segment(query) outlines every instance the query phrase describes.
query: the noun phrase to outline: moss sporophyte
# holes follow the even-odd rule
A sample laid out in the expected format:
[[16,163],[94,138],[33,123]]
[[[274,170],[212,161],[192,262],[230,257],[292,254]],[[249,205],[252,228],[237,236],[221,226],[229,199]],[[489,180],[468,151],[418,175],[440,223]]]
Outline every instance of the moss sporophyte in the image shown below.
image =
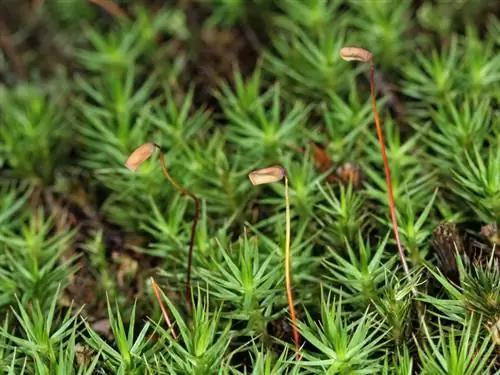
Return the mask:
[[155,150],[159,150],[160,163],[164,177],[182,194],[188,196],[193,200],[195,207],[194,216],[192,221],[191,234],[189,243],[186,276],[186,304],[189,311],[191,311],[192,306],[191,293],[191,278],[192,264],[193,250],[196,233],[196,229],[200,214],[200,204],[199,200],[195,194],[179,185],[169,174],[164,161],[165,157],[164,152],[158,144],[150,142],[147,142],[140,146],[130,154],[125,163],[125,166],[132,171],[136,171],[140,165],[151,157]]
[[389,206],[392,224],[395,238],[399,253],[401,263],[406,275],[409,276],[409,269],[406,260],[405,254],[400,239],[395,207],[390,169],[386,152],[384,137],[380,122],[378,110],[376,102],[375,85],[374,75],[375,71],[373,60],[372,53],[363,48],[355,47],[345,47],[340,50],[340,56],[346,61],[357,61],[370,64],[370,78],[371,100],[378,139],[380,144],[380,148],[383,160],[388,190]]
[[286,224],[285,247],[285,275],[287,299],[290,311],[296,355],[297,360],[301,358],[300,351],[300,342],[296,320],[296,314],[293,299],[291,275],[291,226],[288,182],[287,171],[282,167],[278,165],[273,166],[261,169],[255,170],[249,174],[249,179],[254,186],[279,182],[279,181],[284,180],[285,184],[285,207],[286,211],[285,218]]

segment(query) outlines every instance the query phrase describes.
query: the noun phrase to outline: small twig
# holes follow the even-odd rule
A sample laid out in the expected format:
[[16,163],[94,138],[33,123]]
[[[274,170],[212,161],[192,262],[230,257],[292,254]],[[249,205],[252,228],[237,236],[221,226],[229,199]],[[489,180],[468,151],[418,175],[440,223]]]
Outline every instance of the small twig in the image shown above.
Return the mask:
[[177,336],[174,329],[173,328],[173,324],[172,324],[167,311],[163,303],[161,296],[160,289],[153,277],[151,277],[151,283],[156,299],[158,302],[164,318],[166,322],[169,329],[172,333],[172,336],[177,340]]
[[12,39],[11,33],[7,25],[0,18],[0,48],[3,49],[10,60],[12,64],[12,68],[16,73],[19,76],[23,79],[27,79],[27,71],[26,67],[24,63],[18,54]]
[[119,6],[112,1],[110,0],[89,0],[90,2],[95,4],[99,6],[104,9],[104,10],[110,14],[115,17],[124,19],[129,20],[129,18],[126,12]]

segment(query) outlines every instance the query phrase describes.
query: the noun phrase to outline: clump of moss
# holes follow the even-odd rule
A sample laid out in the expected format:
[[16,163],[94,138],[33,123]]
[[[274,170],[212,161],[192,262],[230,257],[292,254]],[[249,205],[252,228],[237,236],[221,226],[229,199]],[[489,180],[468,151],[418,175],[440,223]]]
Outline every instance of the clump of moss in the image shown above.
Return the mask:
[[[370,4],[347,1],[314,1],[270,0],[230,1],[194,0],[175,3],[101,0],[78,4],[78,13],[67,1],[27,2],[9,12],[1,12],[10,2],[0,5],[0,242],[1,315],[5,319],[0,331],[0,368],[4,373],[74,374],[115,373],[237,374],[306,372],[311,373],[497,373],[500,369],[500,260],[498,227],[500,220],[500,135],[496,110],[500,96],[500,25],[491,2]],[[161,148],[166,165],[144,158],[126,161],[133,150],[144,144],[143,152]],[[257,176],[267,183],[286,177],[286,184],[264,184],[256,189],[253,171],[275,165]],[[350,66],[342,58],[370,63]],[[194,196],[195,206],[185,199],[186,194]]]

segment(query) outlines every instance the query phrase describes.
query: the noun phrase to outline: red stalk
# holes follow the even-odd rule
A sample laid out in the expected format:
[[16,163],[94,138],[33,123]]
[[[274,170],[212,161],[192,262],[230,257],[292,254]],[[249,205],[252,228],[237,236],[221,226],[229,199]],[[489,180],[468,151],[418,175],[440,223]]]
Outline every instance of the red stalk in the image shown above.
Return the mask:
[[370,60],[370,77],[371,99],[372,106],[374,115],[377,134],[380,145],[380,148],[383,160],[388,190],[389,206],[393,230],[401,262],[406,275],[409,275],[409,269],[406,260],[403,247],[402,247],[399,235],[399,229],[395,209],[395,204],[393,195],[392,182],[389,164],[386,152],[385,144],[378,111],[376,103],[374,72],[375,71],[373,62]]
[[160,164],[164,175],[171,184],[182,194],[189,196],[194,202],[195,210],[191,228],[191,234],[189,243],[188,254],[187,268],[186,281],[186,303],[189,311],[191,311],[192,306],[191,295],[191,275],[193,252],[194,244],[196,233],[196,229],[200,214],[200,203],[198,199],[195,194],[179,185],[169,174],[166,167],[164,160],[164,153],[162,149],[157,145],[156,146],[160,151]]
[[172,336],[177,340],[177,336],[173,328],[173,324],[172,324],[167,311],[165,307],[161,298],[160,288],[159,287],[153,277],[151,277],[151,284],[156,298],[160,306],[163,315],[169,329],[172,333]]
[[391,217],[392,225],[402,266],[407,276],[409,275],[409,269],[406,260],[403,247],[402,247],[399,235],[399,231],[395,209],[395,205],[393,195],[392,182],[389,165],[387,157],[383,133],[381,128],[379,115],[376,103],[375,83],[374,74],[375,70],[371,53],[367,50],[357,47],[345,47],[340,50],[340,57],[346,61],[358,61],[370,64],[370,78],[371,100],[375,121],[377,134],[380,145],[381,152],[383,160],[389,199],[389,206]]

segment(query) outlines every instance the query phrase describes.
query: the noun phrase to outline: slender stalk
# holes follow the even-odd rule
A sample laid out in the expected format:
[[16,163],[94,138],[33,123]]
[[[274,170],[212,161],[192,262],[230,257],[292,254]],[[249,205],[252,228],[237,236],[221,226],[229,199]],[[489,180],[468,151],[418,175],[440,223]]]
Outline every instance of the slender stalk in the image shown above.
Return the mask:
[[370,80],[371,100],[373,112],[375,120],[377,134],[383,159],[384,166],[389,199],[389,206],[391,217],[392,225],[396,241],[401,262],[406,275],[409,276],[409,269],[406,260],[404,250],[401,244],[395,209],[395,205],[393,195],[392,182],[388,160],[386,153],[385,144],[376,102],[375,83],[374,75],[375,70],[372,53],[365,49],[357,47],[345,47],[340,50],[340,57],[346,61],[358,61],[370,64]]
[[388,190],[389,206],[392,224],[393,229],[400,258],[405,274],[409,276],[409,269],[406,260],[404,250],[401,244],[399,233],[399,229],[395,209],[395,204],[393,194],[392,182],[389,164],[386,152],[385,144],[376,102],[375,85],[374,74],[375,70],[373,62],[370,60],[370,77],[371,99],[375,121],[376,129],[383,160]]
[[[386,181],[388,189],[389,205],[392,225],[400,258],[405,274],[409,279],[411,278],[404,251],[400,241],[398,224],[395,209],[395,204],[393,195],[392,182],[382,129],[380,124],[380,120],[378,110],[376,103],[375,80],[375,69],[372,56],[370,52],[362,48],[354,47],[343,47],[340,52],[341,57],[347,61],[359,61],[370,64],[370,82],[371,100],[377,134],[383,159]],[[420,324],[427,334],[429,331],[424,319],[423,305],[417,299],[416,303]],[[417,297],[418,294],[416,287],[412,287],[412,294]]]
[[169,329],[172,333],[172,336],[177,340],[177,336],[174,329],[173,328],[173,324],[172,324],[167,311],[165,307],[161,298],[160,288],[159,287],[153,277],[151,277],[151,283],[156,299],[158,302],[163,315]]
[[126,12],[119,6],[111,0],[89,0],[89,2],[93,3],[99,6],[105,10],[107,12],[113,16],[119,18],[126,19],[128,20],[129,18]]
[[301,356],[299,350],[300,345],[299,338],[296,321],[296,313],[293,300],[291,281],[291,225],[289,197],[288,179],[285,175],[284,179],[285,181],[285,201],[286,211],[285,215],[286,221],[285,254],[285,272],[286,286],[287,298],[291,316],[292,325],[292,329],[296,353],[296,358],[300,360]]
[[194,243],[196,234],[196,228],[199,220],[200,212],[200,203],[198,199],[195,194],[179,185],[169,174],[164,161],[164,153],[160,146],[155,144],[155,145],[160,151],[160,164],[164,175],[167,180],[182,194],[189,196],[194,202],[195,210],[191,228],[191,232],[188,250],[188,255],[186,281],[186,299],[187,307],[190,312],[192,307],[191,292],[191,277],[192,263]]
[[169,174],[164,161],[165,155],[162,149],[158,144],[151,142],[146,142],[133,151],[126,160],[125,165],[129,170],[134,171],[144,162],[151,157],[156,149],[159,150],[160,164],[165,177],[181,194],[189,196],[194,201],[195,211],[191,229],[191,235],[189,243],[187,268],[186,283],[186,300],[187,308],[190,314],[192,309],[191,292],[191,280],[192,258],[196,232],[196,229],[200,214],[200,203],[197,197],[193,193],[179,185]]
[[[392,224],[401,263],[407,277],[410,278],[409,268],[406,261],[404,250],[400,241],[399,230],[395,209],[395,204],[393,195],[392,182],[388,160],[385,145],[383,133],[381,128],[379,115],[376,103],[375,95],[374,65],[372,61],[370,61],[370,76],[371,98],[377,133],[380,145],[381,152],[383,159],[387,185],[388,189],[389,206]],[[420,301],[416,300],[416,307],[419,318],[419,322],[426,335],[429,335],[429,330],[425,321],[425,315],[423,310],[423,306]],[[411,288],[412,294],[416,297],[418,294],[416,288]]]
[[286,226],[285,249],[285,280],[288,305],[290,310],[294,343],[296,352],[296,359],[301,360],[299,336],[296,321],[296,314],[294,306],[291,282],[291,224],[289,196],[289,184],[286,170],[282,167],[278,165],[273,166],[253,171],[249,175],[250,180],[254,186],[264,184],[275,183],[284,179],[285,181],[285,200],[286,212],[285,216]]

